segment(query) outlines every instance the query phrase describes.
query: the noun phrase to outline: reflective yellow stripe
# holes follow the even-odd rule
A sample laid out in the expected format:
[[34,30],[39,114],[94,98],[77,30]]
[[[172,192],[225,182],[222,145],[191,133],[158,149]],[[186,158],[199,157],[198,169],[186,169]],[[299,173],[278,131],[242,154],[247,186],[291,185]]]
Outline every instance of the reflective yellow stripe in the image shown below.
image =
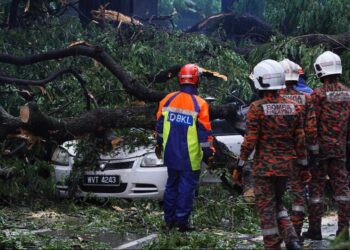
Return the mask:
[[[193,171],[200,170],[200,166],[203,156],[203,152],[200,146],[200,144],[198,138],[196,122],[194,122],[193,125],[188,127],[187,139],[188,149],[191,165]],[[194,121],[196,121],[196,116],[193,116]]]
[[163,149],[162,154],[163,152],[163,157],[164,159],[164,155],[165,149],[169,135],[170,131],[170,123],[166,120],[168,120],[168,111],[166,111],[162,113],[163,117],[164,117],[163,128]]

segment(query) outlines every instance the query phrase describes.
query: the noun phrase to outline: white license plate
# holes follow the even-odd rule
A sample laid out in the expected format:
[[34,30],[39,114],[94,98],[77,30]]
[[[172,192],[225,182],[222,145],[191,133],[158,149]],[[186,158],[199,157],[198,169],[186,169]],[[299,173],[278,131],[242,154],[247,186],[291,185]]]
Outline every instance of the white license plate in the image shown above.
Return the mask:
[[107,185],[111,186],[111,185],[115,186],[119,186],[120,184],[120,176],[102,175],[84,175],[84,185]]

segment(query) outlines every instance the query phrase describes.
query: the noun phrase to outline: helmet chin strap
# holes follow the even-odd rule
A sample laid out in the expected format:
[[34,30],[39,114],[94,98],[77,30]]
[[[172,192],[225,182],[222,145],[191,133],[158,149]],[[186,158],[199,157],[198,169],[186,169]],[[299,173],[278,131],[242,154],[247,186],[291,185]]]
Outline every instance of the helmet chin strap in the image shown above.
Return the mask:
[[261,76],[257,79],[261,87],[266,88],[270,87],[270,84],[266,83],[263,83],[263,76],[262,78]]

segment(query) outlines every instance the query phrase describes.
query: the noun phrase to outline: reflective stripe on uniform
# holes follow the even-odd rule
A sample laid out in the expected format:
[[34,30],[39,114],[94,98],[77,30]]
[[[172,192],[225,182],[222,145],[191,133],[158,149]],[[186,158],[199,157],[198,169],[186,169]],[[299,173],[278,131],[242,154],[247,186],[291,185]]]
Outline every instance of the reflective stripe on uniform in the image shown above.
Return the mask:
[[350,196],[334,196],[334,199],[337,201],[348,201],[346,202],[350,201]]
[[195,118],[198,114],[198,112],[189,110],[181,109],[182,108],[168,107],[163,107],[162,111],[164,112],[165,111],[169,111],[178,113],[188,115],[195,116]]
[[202,148],[209,147],[211,146],[211,142],[204,142],[200,143],[200,144]]
[[292,207],[292,211],[299,212],[303,212],[304,214],[305,210],[304,206],[297,205],[293,205]]
[[307,159],[298,159],[297,161],[300,165],[305,166],[308,164]]
[[281,218],[288,217],[288,213],[287,210],[283,210],[279,212],[278,211],[277,218]]
[[279,234],[278,229],[276,226],[275,228],[267,229],[262,229],[262,233],[265,237],[267,235],[272,235]]
[[308,148],[309,150],[315,152],[319,152],[319,145],[317,144],[313,145],[309,145]]
[[199,145],[198,139],[197,126],[193,125],[188,127],[187,135],[187,139],[188,151],[190,159],[191,165],[193,171],[200,170],[202,158],[203,158],[203,152],[200,146]]
[[323,202],[323,198],[319,197],[311,197],[309,201],[311,201],[309,202],[313,204],[318,203],[322,203]]

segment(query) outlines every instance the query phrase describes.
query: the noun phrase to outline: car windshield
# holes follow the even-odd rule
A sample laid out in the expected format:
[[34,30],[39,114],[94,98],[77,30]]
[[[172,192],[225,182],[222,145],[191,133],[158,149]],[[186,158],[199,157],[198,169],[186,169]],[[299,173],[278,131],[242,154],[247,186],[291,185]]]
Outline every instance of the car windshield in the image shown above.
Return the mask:
[[214,136],[227,135],[239,135],[240,133],[228,122],[226,120],[216,119],[211,122],[211,124]]

